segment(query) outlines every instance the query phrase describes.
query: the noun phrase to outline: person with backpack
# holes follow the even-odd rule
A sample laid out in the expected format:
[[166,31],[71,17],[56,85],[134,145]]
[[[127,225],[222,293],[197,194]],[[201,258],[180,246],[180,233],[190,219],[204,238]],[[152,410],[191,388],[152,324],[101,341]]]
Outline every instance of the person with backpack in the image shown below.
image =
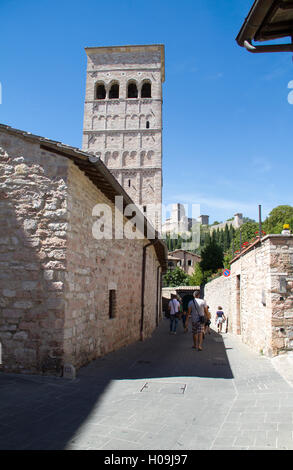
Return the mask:
[[198,351],[202,351],[203,334],[204,332],[206,318],[208,317],[208,312],[207,305],[205,300],[199,298],[201,292],[197,289],[194,293],[194,298],[190,301],[188,305],[188,309],[186,321],[186,325],[188,325],[188,321],[191,314],[192,322],[193,348],[194,349],[198,349]]
[[210,334],[211,334],[210,328],[211,322],[211,314],[209,310],[209,306],[207,306],[207,312],[208,312],[206,316],[205,326],[204,331],[204,337],[207,333]]
[[170,313],[170,334],[176,335],[176,332],[178,321],[180,314],[180,303],[177,299],[175,294],[171,294],[171,299],[169,302],[168,308]]

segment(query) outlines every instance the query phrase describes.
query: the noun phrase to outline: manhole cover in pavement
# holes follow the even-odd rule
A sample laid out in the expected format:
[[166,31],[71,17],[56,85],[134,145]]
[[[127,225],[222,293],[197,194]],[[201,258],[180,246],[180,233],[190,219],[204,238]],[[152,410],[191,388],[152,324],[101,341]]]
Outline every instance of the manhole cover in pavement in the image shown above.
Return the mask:
[[146,382],[141,389],[140,392],[152,392],[170,394],[184,394],[184,393],[186,389],[186,384],[180,383],[176,383],[154,382]]

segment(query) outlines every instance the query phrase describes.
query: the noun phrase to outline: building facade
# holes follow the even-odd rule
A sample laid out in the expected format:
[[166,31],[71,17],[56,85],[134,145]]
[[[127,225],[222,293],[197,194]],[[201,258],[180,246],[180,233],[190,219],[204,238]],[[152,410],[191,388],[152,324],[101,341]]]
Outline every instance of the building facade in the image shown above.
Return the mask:
[[191,218],[186,216],[186,211],[184,205],[179,203],[175,203],[177,204],[172,204],[170,217],[165,219],[162,225],[162,234],[170,234],[174,233],[176,234],[180,233],[184,233],[192,230],[192,227],[208,224],[209,216],[203,215],[196,218]]
[[180,267],[186,274],[191,275],[194,273],[195,265],[199,263],[201,261],[201,257],[198,255],[194,253],[182,249],[178,249],[171,252],[169,252],[168,259],[168,265],[169,269],[173,270],[176,267]]
[[[161,276],[168,249],[160,239],[149,240],[144,234],[138,239],[116,238],[114,231],[115,203],[116,196],[122,197],[125,206],[133,202],[114,177],[100,160],[78,149],[5,126],[0,125],[0,174],[1,178],[0,205],[0,322],[1,370],[8,372],[55,374],[61,375],[65,363],[73,365],[76,369],[96,358],[130,343],[150,336],[157,325],[161,314]],[[94,235],[93,228],[99,216],[93,210],[99,204],[105,204],[112,209],[112,226],[107,228],[106,238],[98,239]],[[124,226],[130,220],[122,210],[121,216]],[[147,219],[141,214],[144,224],[148,225]]]
[[256,241],[233,260],[231,264],[231,275],[227,278],[223,276],[208,283],[205,287],[205,298],[210,307],[214,320],[217,307],[221,305],[228,318],[228,331],[240,336],[242,341],[258,352],[270,356],[274,356],[280,353],[293,350],[293,235],[281,235],[267,235],[261,241]]
[[164,53],[164,45],[145,45],[145,46],[101,47],[86,48],[88,60],[84,115],[83,140],[83,150],[98,156],[102,160],[136,204],[146,215],[156,230],[161,232],[162,174],[162,84],[165,78]]

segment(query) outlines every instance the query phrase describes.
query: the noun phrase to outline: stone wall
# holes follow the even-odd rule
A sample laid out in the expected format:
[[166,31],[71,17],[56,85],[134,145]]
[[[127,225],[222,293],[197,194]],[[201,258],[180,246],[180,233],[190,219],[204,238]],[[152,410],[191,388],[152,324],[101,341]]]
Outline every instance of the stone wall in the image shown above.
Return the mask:
[[[79,366],[94,358],[115,350],[140,338],[141,291],[143,246],[148,242],[145,240],[96,240],[92,234],[92,227],[95,219],[92,215],[92,210],[95,205],[101,203],[109,204],[113,212],[113,228],[114,226],[114,206],[88,179],[75,165],[70,164],[68,185],[69,189],[68,205],[69,217],[68,249],[65,296],[66,301],[64,342],[66,361]],[[156,326],[156,312],[157,272],[158,262],[153,248],[147,248],[146,272],[144,337],[149,336]],[[109,290],[116,290],[117,304],[115,318],[109,318]]]
[[271,283],[270,252],[270,244],[268,240],[260,245],[249,251],[232,264],[231,271],[231,309],[233,312],[231,329],[232,333],[241,334],[242,341],[258,352],[263,352],[270,355],[271,345],[272,329]]
[[241,213],[238,213],[234,215],[233,219],[229,221],[229,220],[226,221],[209,227],[210,232],[212,232],[214,230],[224,230],[226,226],[227,225],[229,229],[231,225],[232,226],[236,229],[240,227],[243,223],[243,217]]
[[150,337],[152,333],[162,318],[162,306],[161,283],[161,268],[160,268],[156,258],[154,247],[151,246],[146,249],[146,262],[147,270],[146,268],[145,287],[144,314],[144,320],[143,339]]
[[[0,176],[1,180],[0,203],[0,340],[2,352],[1,369],[7,372],[47,373],[60,374],[65,362],[70,362],[77,368],[95,358],[140,339],[141,313],[142,265],[143,247],[150,242],[146,239],[136,240],[95,240],[92,234],[93,221],[92,208],[100,202],[114,206],[75,165],[65,157],[41,150],[39,143],[0,131]],[[160,287],[157,283],[159,263],[154,247],[147,247],[143,337],[149,336],[156,326],[160,310]],[[115,312],[114,318],[109,318],[109,290],[116,291]]]
[[272,323],[272,347],[273,355],[276,351],[289,350],[293,350],[293,236],[287,237],[273,237],[270,238],[271,282],[271,293],[270,300],[273,312]]
[[66,268],[66,237],[68,225],[66,208],[67,202],[67,160],[62,157],[52,156],[47,151],[41,151],[39,145],[7,134],[0,133],[0,176],[1,180],[0,201],[0,339],[2,345],[2,366],[5,371],[17,372],[60,371],[63,346],[64,275]]
[[[219,306],[221,306],[224,312],[228,322],[228,328],[231,320],[230,309],[230,299],[231,291],[230,293],[231,285],[230,285],[231,281],[229,277],[228,278],[221,276],[210,282],[205,285],[204,292],[204,298],[209,306],[209,310],[211,314],[211,327],[216,329],[216,321],[215,323],[216,312]],[[225,330],[227,324],[224,325],[223,330]]]
[[234,334],[241,335],[242,341],[258,352],[271,356],[293,349],[293,236],[273,235],[267,235],[263,240],[247,250],[231,264],[231,274],[228,284],[223,277],[206,284],[205,297],[212,308],[217,302],[217,298],[221,299],[220,303],[224,304],[224,298],[226,305],[221,306],[229,312],[229,331]]
[[170,257],[171,256],[177,258],[180,260],[178,264],[179,266],[186,274],[191,275],[194,273],[195,267],[201,260],[200,256],[190,252],[180,249],[179,249],[169,252]]

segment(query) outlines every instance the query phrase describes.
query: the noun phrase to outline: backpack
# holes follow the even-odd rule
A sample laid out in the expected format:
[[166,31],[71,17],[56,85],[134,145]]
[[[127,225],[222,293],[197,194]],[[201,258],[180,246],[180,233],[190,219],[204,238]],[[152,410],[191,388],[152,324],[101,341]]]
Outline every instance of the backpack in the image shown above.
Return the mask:
[[201,315],[199,309],[198,310],[198,305],[196,301],[195,300],[194,298],[193,301],[193,302],[197,311],[199,315],[199,321],[201,324],[205,323],[205,315]]

